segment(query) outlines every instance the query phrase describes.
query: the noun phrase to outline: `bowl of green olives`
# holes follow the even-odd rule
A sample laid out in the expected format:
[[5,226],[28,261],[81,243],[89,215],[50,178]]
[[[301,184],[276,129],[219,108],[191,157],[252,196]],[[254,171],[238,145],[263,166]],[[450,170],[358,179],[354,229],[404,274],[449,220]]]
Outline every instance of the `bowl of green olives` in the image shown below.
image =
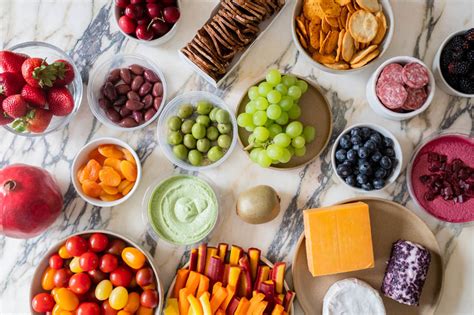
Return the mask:
[[201,91],[195,91],[182,94],[176,97],[167,104],[159,118],[157,131],[158,135],[158,141],[166,157],[177,166],[190,171],[202,170],[216,167],[225,161],[236,146],[237,138],[237,125],[236,118],[222,99],[212,93]]

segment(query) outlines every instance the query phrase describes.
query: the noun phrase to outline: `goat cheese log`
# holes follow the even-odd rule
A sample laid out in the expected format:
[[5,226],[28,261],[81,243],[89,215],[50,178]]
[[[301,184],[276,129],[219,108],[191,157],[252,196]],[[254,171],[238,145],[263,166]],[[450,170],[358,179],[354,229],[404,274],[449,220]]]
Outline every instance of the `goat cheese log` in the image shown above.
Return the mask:
[[426,278],[431,260],[431,255],[429,251],[421,245],[405,240],[398,240],[392,246],[391,256],[386,269],[381,290],[384,295],[400,303],[410,305],[419,305],[419,301],[424,283]]

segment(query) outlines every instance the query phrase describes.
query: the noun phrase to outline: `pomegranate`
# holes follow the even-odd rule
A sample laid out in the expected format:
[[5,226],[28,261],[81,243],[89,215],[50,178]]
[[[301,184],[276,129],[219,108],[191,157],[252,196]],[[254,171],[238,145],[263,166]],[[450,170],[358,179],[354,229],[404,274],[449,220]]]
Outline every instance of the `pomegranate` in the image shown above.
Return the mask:
[[49,172],[41,168],[23,164],[13,164],[0,170],[0,233],[9,237],[20,238],[28,238],[33,237],[41,233],[53,223],[59,215],[63,206],[63,197],[57,184]]

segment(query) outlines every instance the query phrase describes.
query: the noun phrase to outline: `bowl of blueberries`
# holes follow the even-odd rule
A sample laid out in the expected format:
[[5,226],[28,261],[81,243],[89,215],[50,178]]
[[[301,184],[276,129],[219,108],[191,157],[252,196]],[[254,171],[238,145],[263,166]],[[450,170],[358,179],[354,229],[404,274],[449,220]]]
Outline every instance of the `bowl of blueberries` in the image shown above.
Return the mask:
[[380,190],[394,182],[400,173],[402,164],[402,151],[399,143],[393,134],[384,128],[373,124],[364,123],[354,125],[348,128],[341,133],[336,140],[333,146],[331,156],[332,166],[338,179],[346,185],[359,192],[374,191]]

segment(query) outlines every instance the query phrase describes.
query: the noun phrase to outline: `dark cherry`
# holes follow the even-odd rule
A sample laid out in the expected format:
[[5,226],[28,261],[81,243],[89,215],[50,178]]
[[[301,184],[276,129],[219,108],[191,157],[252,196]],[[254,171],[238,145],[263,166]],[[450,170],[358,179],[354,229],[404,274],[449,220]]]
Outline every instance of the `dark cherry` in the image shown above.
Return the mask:
[[164,35],[165,34],[170,30],[170,26],[166,23],[160,20],[155,20],[151,25],[150,27],[153,31],[155,35],[160,36]]
[[153,31],[150,29],[148,29],[146,25],[138,25],[135,32],[138,39],[145,40],[152,40],[154,35]]
[[180,12],[178,8],[173,6],[168,6],[163,9],[163,16],[166,22],[170,23],[174,23],[177,22],[180,16]]
[[146,5],[149,17],[153,18],[157,17],[161,17],[162,13],[162,7],[160,4],[156,3],[151,3]]
[[125,9],[129,4],[130,3],[129,0],[115,0],[115,5],[120,8]]

